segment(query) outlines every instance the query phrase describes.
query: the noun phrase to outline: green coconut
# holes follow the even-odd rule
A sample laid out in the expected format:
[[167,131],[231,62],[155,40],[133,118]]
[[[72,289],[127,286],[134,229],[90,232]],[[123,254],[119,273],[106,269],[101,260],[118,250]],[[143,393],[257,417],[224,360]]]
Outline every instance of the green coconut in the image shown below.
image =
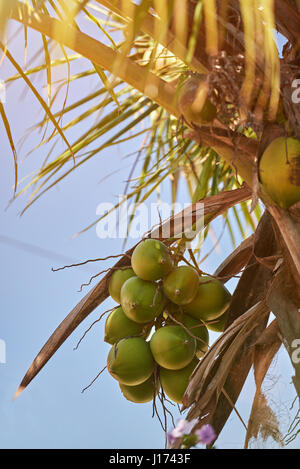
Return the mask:
[[259,163],[259,177],[265,191],[276,204],[283,208],[288,208],[292,205],[300,201],[300,139],[280,137],[273,140],[263,153]]
[[153,321],[158,315],[162,313],[165,303],[165,298],[160,289],[158,284],[140,279],[139,277],[132,277],[125,282],[121,290],[121,305],[126,316],[133,321],[139,323],[145,323]]
[[122,384],[133,386],[139,385],[147,380],[153,374],[155,363],[148,342],[141,338],[130,338],[126,339],[122,339],[116,344],[114,344],[109,352],[107,359],[107,369],[112,376]]
[[196,296],[199,284],[199,276],[197,272],[193,267],[189,266],[179,266],[169,273],[165,278],[163,282],[163,289],[166,297],[174,303],[178,305],[185,305],[191,302],[194,298]]
[[133,270],[132,268],[128,268],[124,269],[119,269],[114,272],[111,277],[108,288],[110,296],[118,303],[120,303],[120,292],[122,287],[126,280],[136,275]]
[[143,333],[142,337],[146,339],[150,332],[151,326],[148,327],[143,324],[136,323],[128,318],[123,311],[122,307],[118,307],[110,313],[106,320],[105,325],[105,334],[104,341],[112,345],[117,342],[121,339],[128,337],[135,336],[139,335]]
[[201,276],[200,282],[196,296],[192,302],[184,306],[184,311],[188,314],[196,319],[204,320],[204,322],[216,319],[221,316],[228,306],[231,299],[231,295],[224,285],[218,280],[208,276]]
[[154,399],[155,393],[155,389],[153,379],[153,375],[144,382],[138,385],[134,386],[130,386],[122,384],[119,384],[123,395],[128,400],[135,403],[145,403],[149,402]]
[[186,79],[180,87],[178,94],[178,107],[181,114],[188,124],[204,125],[210,123],[215,119],[217,112],[216,107],[211,102],[208,97],[209,88],[209,84],[205,75],[195,75]]
[[228,315],[228,308],[220,317],[211,322],[206,323],[208,329],[209,329],[215,332],[223,332],[225,329],[226,324]]
[[158,240],[152,239],[146,239],[138,244],[132,253],[131,264],[134,271],[137,276],[144,280],[153,281],[161,279],[170,272],[173,266],[173,262],[167,246]]
[[163,368],[160,368],[160,380],[162,388],[165,394],[173,401],[179,404],[182,404],[182,399],[188,385],[190,377],[195,368],[199,362],[195,357],[187,366],[179,370],[171,370]]
[[189,364],[195,356],[196,348],[196,340],[190,335],[180,326],[172,326],[165,326],[155,331],[150,340],[150,347],[154,358],[157,363],[164,368],[176,370],[183,368]]
[[184,313],[183,322],[184,326],[188,328],[192,335],[197,336],[198,340],[196,339],[197,346],[196,351],[196,356],[201,359],[208,349],[209,345],[209,333],[207,328],[203,322],[196,319]]

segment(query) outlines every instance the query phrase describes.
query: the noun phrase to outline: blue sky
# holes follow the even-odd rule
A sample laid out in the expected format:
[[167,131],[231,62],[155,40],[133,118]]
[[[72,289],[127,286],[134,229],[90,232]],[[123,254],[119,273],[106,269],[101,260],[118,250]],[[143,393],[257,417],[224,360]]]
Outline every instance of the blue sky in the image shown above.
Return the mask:
[[[14,402],[12,398],[29,365],[52,332],[84,294],[78,292],[80,285],[99,271],[110,266],[110,262],[75,268],[53,273],[50,268],[64,264],[56,255],[75,261],[121,253],[123,240],[113,239],[102,240],[97,237],[95,227],[73,240],[72,235],[95,220],[97,205],[102,202],[113,202],[123,192],[131,161],[122,157],[136,149],[132,143],[109,149],[98,155],[38,201],[22,217],[18,216],[29,195],[21,197],[6,210],[7,205],[12,195],[13,175],[12,157],[2,125],[0,125],[1,148],[0,195],[1,226],[0,235],[1,280],[0,285],[0,338],[6,342],[7,364],[0,364],[0,448],[163,448],[164,436],[158,420],[152,417],[152,404],[137,405],[124,400],[116,381],[106,371],[93,386],[82,395],[81,391],[105,365],[109,346],[103,342],[104,321],[94,327],[76,352],[73,348],[86,329],[104,310],[113,307],[113,302],[108,300],[93,312],[64,344],[20,397]],[[13,127],[16,142],[23,136],[28,127],[38,121],[42,114],[38,105],[20,82],[8,88],[6,110]],[[276,409],[281,411],[283,422],[287,423],[287,408],[295,395],[289,384],[291,371],[286,352],[282,349],[270,374],[279,378],[269,392]],[[45,156],[45,149],[39,149],[25,159],[26,151],[39,142],[40,136],[31,135],[19,153],[21,178],[38,168]],[[217,445],[222,448],[243,446],[244,428],[233,413]],[[254,382],[251,374],[238,403],[238,409],[247,422],[251,400],[254,394]],[[226,234],[221,243],[221,252],[212,254],[205,264],[205,269],[211,273],[230,251],[231,245]],[[53,252],[49,258],[38,255],[38,250],[27,251],[14,244],[3,242],[8,238]],[[73,86],[70,101],[82,93],[81,86],[95,89],[96,81],[90,77]],[[12,49],[22,62],[22,36],[14,41]],[[12,73],[5,61],[0,68],[0,78],[5,78]],[[180,201],[188,202],[185,186],[180,184]],[[163,199],[168,200],[168,186],[163,186]],[[99,184],[103,177],[116,170],[120,170]],[[30,34],[29,39],[33,45],[36,36]],[[71,132],[68,138],[75,139],[77,135]],[[221,222],[216,223],[216,233],[221,227]],[[174,407],[175,419],[180,415]],[[57,151],[65,148],[61,142]],[[212,341],[217,336],[211,333]],[[136,241],[129,241],[128,247]],[[297,439],[292,446],[297,447]]]

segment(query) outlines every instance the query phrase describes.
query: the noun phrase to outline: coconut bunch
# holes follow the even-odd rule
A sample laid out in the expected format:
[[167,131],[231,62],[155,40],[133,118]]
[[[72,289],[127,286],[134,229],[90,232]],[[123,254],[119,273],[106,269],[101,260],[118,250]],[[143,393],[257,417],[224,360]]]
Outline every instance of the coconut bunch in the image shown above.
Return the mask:
[[157,239],[146,239],[137,245],[131,256],[131,266],[116,270],[111,277],[109,285],[109,294],[119,305],[109,315],[105,324],[105,341],[112,345],[107,358],[107,370],[119,383],[122,393],[131,402],[142,403],[152,401],[161,388],[163,394],[176,403],[181,403],[191,375],[193,371],[209,347],[209,329],[219,332],[223,332],[226,321],[226,310],[231,298],[230,293],[220,281],[212,277],[201,275],[200,271],[190,265],[178,265],[178,255]]

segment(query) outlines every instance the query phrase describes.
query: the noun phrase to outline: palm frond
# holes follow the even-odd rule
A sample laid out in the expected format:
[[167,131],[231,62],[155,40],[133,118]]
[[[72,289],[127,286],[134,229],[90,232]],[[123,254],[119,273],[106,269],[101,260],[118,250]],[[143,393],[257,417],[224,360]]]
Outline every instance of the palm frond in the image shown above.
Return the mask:
[[[252,163],[247,153],[236,158],[235,145],[228,145],[228,141],[207,129],[198,130],[199,139],[188,138],[189,143],[181,142],[178,131],[185,133],[187,128],[178,125],[179,112],[176,104],[177,84],[191,72],[204,73],[211,77],[212,93],[222,99],[223,86],[213,66],[226,49],[229,63],[232,57],[241,56],[241,77],[238,83],[243,101],[230,103],[230,113],[234,109],[235,120],[228,122],[223,113],[224,109],[219,109],[216,129],[229,127],[235,136],[244,135],[249,140],[259,135],[261,129],[250,125],[264,112],[272,119],[277,111],[279,96],[279,62],[273,32],[277,26],[273,5],[269,0],[238,2],[210,0],[192,0],[164,2],[144,0],[137,5],[129,0],[98,0],[94,3],[72,1],[72,7],[61,0],[46,0],[42,2],[31,1],[33,7],[19,3],[9,12],[11,17],[41,34],[45,63],[32,66],[23,72],[19,66],[18,75],[7,78],[7,85],[21,79],[29,86],[28,77],[45,70],[48,102],[46,117],[34,128],[44,130],[44,139],[34,150],[51,145],[47,158],[25,186],[19,189],[18,195],[24,194],[29,187],[35,186],[26,208],[75,170],[106,147],[144,135],[147,143],[139,153],[140,176],[136,173],[137,167],[133,167],[126,189],[127,195],[135,201],[136,206],[159,189],[160,185],[170,179],[172,202],[176,201],[179,174],[184,176],[192,201],[236,186],[236,170],[250,185],[252,181]],[[261,214],[259,207],[254,210],[255,219],[245,203],[230,215],[238,224],[241,234],[245,234],[244,225],[253,231]],[[73,103],[67,102],[68,90],[73,81],[83,80],[88,76],[94,76],[96,90],[88,93]],[[62,154],[51,158],[57,137],[67,139],[67,132],[83,124],[89,126]],[[64,51],[62,58],[53,60],[46,37],[58,42],[64,47],[69,47],[75,54]],[[53,82],[52,68],[68,65],[68,77],[60,83]],[[73,74],[70,67],[83,57],[89,60],[90,66]],[[77,27],[79,18],[87,30],[92,23],[96,30],[97,40]],[[61,109],[54,109],[60,90],[68,86]],[[254,96],[251,83],[255,73],[259,83],[259,94]],[[159,121],[159,127],[148,130],[158,115],[163,116]],[[146,119],[145,132],[133,128]],[[61,126],[62,117],[72,112],[72,118]],[[88,121],[100,113],[102,118],[92,125]],[[54,125],[53,133],[47,135],[47,125],[51,121]],[[100,142],[107,132],[114,130],[114,136]],[[72,168],[66,167],[74,156],[76,160]],[[142,96],[149,96],[142,105]],[[231,91],[227,82],[225,92]],[[100,88],[96,79],[97,75],[101,82]],[[125,134],[134,129],[132,136]],[[55,84],[55,93],[50,92]]]

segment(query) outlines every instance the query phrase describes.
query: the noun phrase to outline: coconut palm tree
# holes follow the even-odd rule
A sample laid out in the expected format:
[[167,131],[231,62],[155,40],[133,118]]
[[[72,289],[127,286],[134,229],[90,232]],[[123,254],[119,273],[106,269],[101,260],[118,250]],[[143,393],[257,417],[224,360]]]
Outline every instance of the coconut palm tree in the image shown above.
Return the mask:
[[[144,0],[134,3],[130,0],[34,0],[22,1],[0,2],[3,56],[17,71],[7,82],[22,80],[39,102],[45,115],[39,123],[34,122],[34,129],[43,133],[41,144],[49,147],[48,157],[26,184],[18,182],[18,166],[12,127],[7,118],[4,104],[0,104],[0,110],[15,162],[15,198],[33,188],[25,210],[83,164],[106,148],[143,135],[143,143],[136,153],[136,163],[143,161],[142,172],[126,189],[126,196],[138,205],[147,199],[166,179],[170,179],[172,202],[176,201],[180,174],[185,178],[191,196],[190,227],[204,214],[204,234],[217,215],[223,215],[232,234],[231,217],[235,217],[241,229],[245,223],[254,231],[215,271],[214,276],[225,282],[243,271],[230,303],[225,330],[203,357],[186,390],[182,405],[189,410],[188,419],[198,419],[198,424],[211,423],[218,436],[230,415],[253,365],[257,387],[246,437],[246,445],[257,429],[253,423],[265,403],[261,391],[262,381],[282,342],[286,348],[294,368],[293,384],[300,398],[300,366],[294,351],[300,339],[299,294],[300,276],[299,185],[299,150],[300,128],[299,87],[300,69],[299,41],[300,37],[300,6],[298,0]],[[108,284],[113,268],[81,301],[57,328],[31,365],[20,386],[17,395],[26,387],[71,333],[108,295]],[[26,34],[30,28],[41,34],[42,66],[23,69],[14,57],[13,44],[6,40],[5,27],[8,20],[19,23]],[[87,90],[72,104],[67,103],[68,88],[88,75],[96,76],[101,84],[96,91]],[[181,217],[174,215],[172,234],[163,240],[169,247],[179,244],[177,236],[183,233]],[[44,100],[31,78],[42,70],[46,71],[48,96]],[[68,77],[57,85],[52,79],[53,69],[63,64],[68,67]],[[130,249],[113,267],[123,267],[130,264]],[[279,54],[274,31],[285,38],[285,46]],[[78,129],[78,137],[73,143],[68,140],[68,129]],[[52,59],[53,43],[60,46],[61,58]],[[266,150],[274,141],[269,161],[261,167]],[[92,116],[97,116],[95,126],[87,125],[82,133],[81,126]],[[65,150],[57,155],[55,145],[58,140],[64,141]],[[162,225],[148,235],[162,239]],[[70,65],[80,62],[80,71],[72,75]],[[62,123],[72,110],[78,115],[67,123]],[[197,264],[194,251],[189,249],[190,261]],[[93,36],[87,32],[90,23],[94,25]],[[66,99],[58,99],[62,90],[66,90]],[[268,325],[270,311],[276,319]],[[292,195],[282,195],[286,188]],[[241,216],[236,210],[238,204],[241,208]]]

